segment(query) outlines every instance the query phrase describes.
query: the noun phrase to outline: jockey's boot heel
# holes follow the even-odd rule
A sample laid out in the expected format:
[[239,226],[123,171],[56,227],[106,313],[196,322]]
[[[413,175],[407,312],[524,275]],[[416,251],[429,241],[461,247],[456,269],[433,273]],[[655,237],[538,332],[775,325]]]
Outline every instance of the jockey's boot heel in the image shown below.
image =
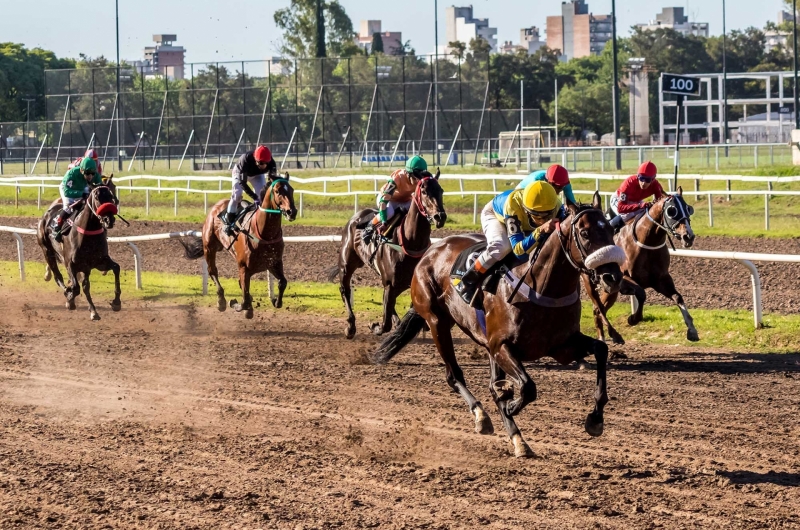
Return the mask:
[[466,303],[471,305],[479,287],[484,277],[484,273],[478,270],[474,264],[464,275],[459,282],[454,285],[456,291],[459,295]]
[[63,236],[62,232],[65,220],[68,215],[62,210],[57,217],[53,220],[51,224],[51,228],[53,235],[54,241],[61,243],[63,240]]
[[235,233],[235,226],[234,224],[236,220],[237,214],[236,212],[227,212],[226,220],[226,224],[225,231],[228,236],[233,237]]
[[609,223],[610,225],[614,230],[615,234],[619,232],[624,225],[624,222],[621,215],[616,215],[615,217],[611,219]]
[[362,240],[365,245],[369,245],[371,242],[374,235],[375,230],[375,226],[371,223],[363,229],[362,234]]

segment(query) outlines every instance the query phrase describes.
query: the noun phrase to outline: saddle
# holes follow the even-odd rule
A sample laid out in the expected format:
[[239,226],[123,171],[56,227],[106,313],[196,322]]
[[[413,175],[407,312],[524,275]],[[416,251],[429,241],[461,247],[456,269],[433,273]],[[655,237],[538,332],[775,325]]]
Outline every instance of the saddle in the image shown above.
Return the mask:
[[[483,303],[482,293],[487,292],[491,294],[495,294],[501,278],[507,278],[512,269],[522,264],[527,262],[527,259],[518,257],[513,253],[509,253],[504,259],[494,265],[488,270],[480,287],[480,291],[473,305],[477,308],[482,309]],[[460,252],[451,269],[450,276],[451,280],[459,281],[464,276],[488,245],[485,241],[480,241]]]
[[[238,209],[236,218],[233,224],[234,228],[237,233],[241,232],[248,226],[253,215],[256,212],[258,205],[249,201],[243,200],[242,203],[245,206]],[[222,210],[217,216],[223,224],[227,224],[227,210]]]
[[[407,212],[404,208],[399,208],[395,214],[387,222],[387,226],[385,230],[381,235],[385,240],[391,240],[397,227],[401,226]],[[366,218],[361,218],[356,224],[356,229],[363,230],[371,223],[377,213],[376,213],[371,216],[367,216]]]
[[[60,232],[62,237],[68,235],[78,215],[83,209],[85,204],[83,201],[79,203],[75,203],[72,214],[67,217],[61,227]],[[57,218],[63,210],[62,205],[54,209],[54,213],[51,217],[50,223],[48,227],[50,230],[50,234],[54,236],[57,230],[54,224]]]

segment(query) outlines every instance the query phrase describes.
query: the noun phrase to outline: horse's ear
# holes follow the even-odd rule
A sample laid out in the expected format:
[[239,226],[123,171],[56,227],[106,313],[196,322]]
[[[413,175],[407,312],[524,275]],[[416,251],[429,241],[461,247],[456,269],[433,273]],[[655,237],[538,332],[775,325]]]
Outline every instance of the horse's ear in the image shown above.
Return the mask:
[[441,172],[440,174],[440,169],[438,166],[435,174],[434,177],[437,181],[439,179]]
[[683,193],[682,189],[682,186],[678,186],[677,191],[678,196],[681,196],[681,198]]
[[592,202],[592,206],[593,208],[602,210],[602,204],[600,195],[598,191],[594,191],[596,192],[593,195]]
[[284,176],[285,180],[287,180],[287,182],[290,178],[290,175],[287,170]]
[[114,174],[113,173],[109,176],[103,176],[102,179],[103,184],[107,185],[112,184],[113,178],[114,178]]
[[566,207],[570,214],[571,215],[577,215],[579,212],[579,207],[573,203],[567,201],[567,203]]

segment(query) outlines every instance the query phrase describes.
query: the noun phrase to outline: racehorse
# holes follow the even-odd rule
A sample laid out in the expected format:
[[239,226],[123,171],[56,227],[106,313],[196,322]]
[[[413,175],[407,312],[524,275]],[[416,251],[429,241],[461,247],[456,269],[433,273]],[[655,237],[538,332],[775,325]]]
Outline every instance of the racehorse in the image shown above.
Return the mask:
[[281,225],[281,216],[288,221],[294,221],[297,214],[288,172],[284,178],[270,176],[258,207],[250,206],[247,212],[240,216],[238,223],[240,230],[232,238],[225,233],[225,225],[220,217],[221,213],[227,211],[228,199],[219,200],[208,213],[202,232],[202,238],[192,237],[185,241],[179,240],[185,249],[185,256],[190,259],[197,259],[204,255],[207,263],[209,276],[216,285],[219,311],[225,311],[227,306],[224,291],[219,280],[216,259],[217,251],[226,250],[235,259],[239,270],[239,282],[244,300],[240,304],[233,298],[229,306],[238,312],[244,311],[248,320],[254,316],[250,284],[252,275],[268,270],[278,281],[278,295],[270,300],[275,308],[282,308],[282,298],[287,285],[283,267],[284,244]]
[[[90,312],[91,320],[101,320],[90,294],[90,273],[93,268],[105,273],[112,270],[115,277],[115,297],[110,303],[113,311],[121,311],[120,266],[108,255],[107,230],[114,227],[119,202],[116,197],[113,176],[103,180],[103,184],[91,187],[88,197],[80,204],[73,206],[77,213],[64,224],[72,224],[71,230],[63,236],[63,242],[59,243],[54,240],[51,225],[52,221],[60,212],[62,203],[60,198],[54,201],[37,224],[37,241],[43,252],[46,264],[45,281],[54,278],[57,285],[64,290],[68,310],[76,310],[75,300],[80,294],[79,274]],[[66,286],[58,266],[59,260],[65,268],[69,282]]]
[[646,294],[644,289],[651,288],[678,304],[687,328],[687,340],[698,341],[699,337],[683,298],[675,287],[673,279],[669,273],[670,257],[667,247],[667,240],[670,236],[680,241],[684,248],[691,248],[695,238],[689,219],[695,210],[682,198],[682,188],[678,186],[676,195],[668,195],[657,201],[642,215],[638,216],[624,227],[615,238],[618,245],[625,251],[627,259],[622,267],[624,278],[619,293],[598,293],[590,279],[584,276],[585,289],[594,306],[594,320],[599,339],[604,340],[604,325],[614,343],[624,344],[624,340],[606,317],[606,312],[616,301],[619,294],[635,296],[638,304],[635,312],[627,318],[629,325],[635,325],[642,321]]
[[329,270],[328,280],[334,281],[338,275],[340,293],[348,314],[347,320],[346,337],[352,339],[356,332],[352,298],[351,279],[356,270],[368,263],[380,276],[384,290],[382,322],[371,324],[373,334],[380,335],[389,331],[394,323],[399,322],[395,307],[397,297],[409,288],[413,271],[422,256],[430,246],[431,222],[441,229],[447,218],[443,204],[443,191],[438,181],[439,175],[438,169],[436,175],[423,178],[418,181],[409,210],[395,232],[391,243],[375,237],[370,245],[366,245],[362,238],[362,230],[378,211],[374,209],[364,209],[353,216],[343,229],[338,265]]
[[[488,350],[491,375],[490,390],[518,458],[533,454],[512,418],[537,397],[536,386],[522,364],[548,356],[565,365],[593,353],[597,364],[595,407],[585,420],[585,431],[593,436],[602,435],[604,425],[604,407],[608,400],[606,378],[608,351],[607,344],[580,333],[581,302],[579,296],[579,279],[582,272],[592,275],[608,292],[616,292],[623,277],[619,266],[624,260],[624,252],[613,243],[613,232],[600,209],[600,195],[596,193],[591,207],[568,204],[569,214],[542,245],[537,258],[535,252],[527,262],[513,267],[511,278],[500,282],[494,294],[483,293],[482,309],[474,309],[462,300],[451,284],[451,274],[461,253],[485,239],[479,235],[448,237],[432,246],[421,260],[414,273],[411,286],[412,307],[395,330],[385,338],[371,359],[378,364],[387,362],[415,337],[426,324],[446,367],[447,382],[465,401],[474,418],[476,433],[493,434],[493,425],[482,406],[468,389],[455,355],[452,329],[455,324],[474,341]],[[514,400],[515,387],[520,396]]]

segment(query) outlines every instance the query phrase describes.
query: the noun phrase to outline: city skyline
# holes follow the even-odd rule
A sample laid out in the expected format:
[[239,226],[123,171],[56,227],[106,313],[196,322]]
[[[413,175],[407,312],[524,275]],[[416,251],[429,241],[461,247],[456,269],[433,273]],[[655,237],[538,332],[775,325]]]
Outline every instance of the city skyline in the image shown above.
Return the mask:
[[[184,4],[174,1],[138,0],[134,10],[131,4],[120,0],[120,56],[127,60],[139,60],[154,33],[178,33],[178,44],[186,48],[186,62],[246,60],[262,60],[279,54],[280,36],[272,17],[274,11],[288,5],[288,1],[229,0],[221,10],[219,3],[211,0],[197,0],[188,14]],[[93,9],[93,13],[101,39],[87,39],[84,32],[76,37],[70,25],[62,21],[74,19],[73,13],[82,13],[82,4],[74,0],[41,0],[37,9],[37,24],[49,31],[31,31],[30,25],[17,23],[30,15],[31,5],[12,3],[4,7],[4,15],[0,20],[0,41],[19,42],[30,48],[39,47],[53,51],[60,57],[77,57],[81,52],[91,57],[104,56],[112,60],[115,56],[114,19],[114,3]],[[409,0],[401,5],[386,3],[375,4],[357,0],[340,0],[350,17],[357,32],[361,20],[382,20],[385,27],[402,33],[419,55],[433,53],[433,3],[425,0]],[[496,9],[486,0],[482,2],[439,2],[439,45],[445,45],[445,11],[447,7],[473,5],[476,18],[488,18],[491,26],[498,28],[497,41],[518,43],[520,29],[532,26],[541,27],[543,40],[546,18],[559,13],[562,0],[539,0],[535,6],[522,0],[504,0],[510,9]],[[691,21],[709,22],[711,35],[721,35],[721,4],[717,9],[708,2],[669,0],[634,2],[617,1],[618,32],[620,36],[628,36],[633,25],[650,21],[665,7],[684,7]],[[744,0],[727,0],[727,22],[729,31],[754,26],[762,29],[766,22],[775,19],[783,4],[780,0],[770,0],[758,6]],[[599,15],[610,13],[611,0],[588,0],[590,12]],[[241,16],[258,10],[259,16]],[[261,26],[253,22],[261,17],[265,21]],[[162,17],[153,17],[153,13],[160,13]]]

